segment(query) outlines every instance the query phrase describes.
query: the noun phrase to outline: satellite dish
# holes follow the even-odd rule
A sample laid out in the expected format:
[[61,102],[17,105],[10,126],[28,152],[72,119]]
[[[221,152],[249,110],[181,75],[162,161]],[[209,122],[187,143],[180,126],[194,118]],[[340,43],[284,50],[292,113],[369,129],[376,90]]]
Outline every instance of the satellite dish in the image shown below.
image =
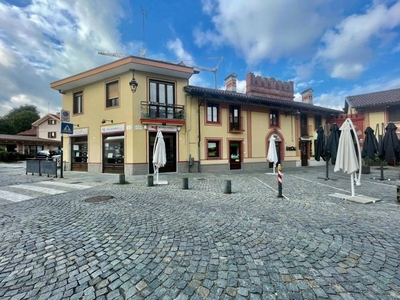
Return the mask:
[[146,53],[146,49],[142,49],[140,52],[140,56],[144,57]]

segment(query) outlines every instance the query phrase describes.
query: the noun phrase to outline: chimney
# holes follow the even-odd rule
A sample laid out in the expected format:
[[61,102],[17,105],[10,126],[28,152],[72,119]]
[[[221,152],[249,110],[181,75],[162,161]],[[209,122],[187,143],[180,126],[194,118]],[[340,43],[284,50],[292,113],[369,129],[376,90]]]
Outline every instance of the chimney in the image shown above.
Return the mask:
[[236,92],[237,82],[237,75],[236,73],[232,73],[227,77],[225,79],[226,91]]
[[58,112],[56,114],[59,119],[60,119],[60,114],[62,113]]
[[311,88],[310,88],[306,90],[301,93],[302,98],[302,102],[305,103],[309,104],[313,104],[313,94],[314,90]]

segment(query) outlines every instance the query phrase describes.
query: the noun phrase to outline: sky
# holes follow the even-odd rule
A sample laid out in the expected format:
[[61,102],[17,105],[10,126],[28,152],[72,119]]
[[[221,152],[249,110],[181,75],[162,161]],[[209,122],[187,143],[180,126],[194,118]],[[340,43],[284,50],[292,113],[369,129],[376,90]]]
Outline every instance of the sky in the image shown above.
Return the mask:
[[238,75],[237,91],[245,93],[245,75],[250,72],[263,77],[273,77],[278,80],[295,82],[295,101],[301,101],[300,93],[309,88],[314,89],[314,104],[342,110],[347,96],[400,88],[400,0],[309,0],[305,1],[289,0],[167,0],[30,0],[0,1],[0,116],[4,116],[13,108],[28,104],[37,106],[41,116],[50,113],[55,113],[61,109],[61,95],[50,88],[50,83],[119,59],[97,52],[116,53],[127,56],[132,55],[201,67],[209,70],[192,76],[189,84],[213,88],[215,73],[217,88],[224,89],[224,79],[233,72]]

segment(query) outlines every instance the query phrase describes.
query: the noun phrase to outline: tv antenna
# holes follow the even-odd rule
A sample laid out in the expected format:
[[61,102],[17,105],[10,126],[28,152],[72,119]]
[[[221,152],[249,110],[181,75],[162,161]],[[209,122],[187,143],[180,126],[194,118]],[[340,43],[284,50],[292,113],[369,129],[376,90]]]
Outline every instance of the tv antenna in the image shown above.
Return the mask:
[[[217,71],[220,65],[224,58],[223,56],[221,57],[215,57],[205,58],[209,60],[212,59],[220,59],[218,63],[214,68],[210,68],[194,65],[190,66],[193,67],[195,69],[199,70],[208,71],[214,73],[214,86],[216,90],[217,88]],[[185,60],[181,62],[188,61],[195,61],[193,60]]]
[[146,51],[145,34],[145,18],[147,17],[147,13],[143,7],[141,7],[141,9],[143,20],[143,48],[140,52],[140,56],[145,57]]

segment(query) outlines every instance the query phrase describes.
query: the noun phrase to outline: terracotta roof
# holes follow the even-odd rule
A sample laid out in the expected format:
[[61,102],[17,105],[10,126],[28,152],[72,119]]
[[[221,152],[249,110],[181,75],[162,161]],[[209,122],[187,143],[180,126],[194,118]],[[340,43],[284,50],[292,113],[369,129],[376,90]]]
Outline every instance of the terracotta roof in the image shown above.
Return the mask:
[[37,128],[32,128],[30,129],[19,133],[16,135],[29,136],[37,136]]
[[384,105],[391,104],[400,104],[400,87],[399,89],[395,89],[377,92],[346,97],[346,101],[350,107],[355,108],[367,107]]
[[262,105],[271,107],[275,107],[288,110],[297,109],[301,112],[302,111],[310,111],[315,113],[338,114],[342,114],[343,111],[310,104],[301,102],[287,100],[275,99],[266,97],[252,96],[246,94],[230,91],[199,87],[189,85],[184,87],[184,89],[187,93],[201,97],[219,99],[224,100],[239,101],[245,103],[249,103],[257,105]]

